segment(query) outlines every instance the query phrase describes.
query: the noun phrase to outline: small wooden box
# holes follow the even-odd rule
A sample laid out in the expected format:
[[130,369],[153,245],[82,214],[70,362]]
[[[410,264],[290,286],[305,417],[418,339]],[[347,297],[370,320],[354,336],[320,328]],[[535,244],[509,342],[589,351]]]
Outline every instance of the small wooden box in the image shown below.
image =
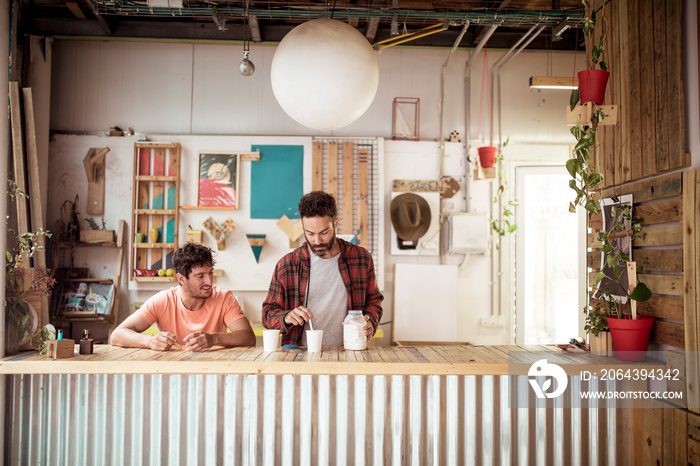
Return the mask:
[[202,242],[202,237],[203,231],[201,230],[187,230],[187,242],[203,243]]
[[79,340],[80,349],[79,350],[79,354],[84,355],[88,355],[93,354],[93,339],[87,339],[83,340]]
[[80,233],[79,238],[81,242],[114,242],[114,230],[81,230]]
[[51,340],[47,341],[47,353],[48,357],[55,359],[69,358],[74,356],[75,341],[71,339],[65,339],[61,341],[55,340]]

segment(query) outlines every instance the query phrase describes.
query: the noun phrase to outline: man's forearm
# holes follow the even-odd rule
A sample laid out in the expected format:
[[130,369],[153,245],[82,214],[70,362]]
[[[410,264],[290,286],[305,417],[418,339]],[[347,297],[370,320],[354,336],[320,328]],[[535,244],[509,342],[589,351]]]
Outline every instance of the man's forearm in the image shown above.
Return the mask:
[[214,345],[227,347],[244,346],[255,346],[256,342],[255,334],[251,331],[245,330],[238,330],[233,332],[219,333],[214,333]]
[[151,336],[130,330],[121,328],[123,329],[116,329],[112,334],[110,338],[110,344],[114,346],[138,348],[143,348],[150,349],[150,342]]

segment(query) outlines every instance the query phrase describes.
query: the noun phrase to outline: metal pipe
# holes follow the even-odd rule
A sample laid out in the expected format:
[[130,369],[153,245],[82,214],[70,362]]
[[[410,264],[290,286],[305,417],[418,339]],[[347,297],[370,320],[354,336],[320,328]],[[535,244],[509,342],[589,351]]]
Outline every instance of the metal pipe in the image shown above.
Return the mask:
[[374,46],[375,50],[381,50],[413,40],[427,36],[439,32],[446,31],[447,27],[435,30],[416,35],[409,35],[402,39],[391,43],[378,46]]
[[495,72],[496,69],[499,68],[501,62],[512,54],[523,41],[535,30],[536,26],[533,26],[502,56],[497,60],[491,68],[491,73],[490,77],[491,83],[491,90],[490,101],[491,112],[490,119],[491,117],[490,128],[490,136],[489,145],[493,146],[493,133],[494,119],[493,115],[494,101],[494,88],[493,84]]
[[[465,21],[464,25],[462,30],[456,39],[446,59],[443,64],[441,75],[441,83],[439,105],[439,119],[440,117],[439,132],[440,148],[441,152],[440,161],[440,175],[441,179],[445,175],[444,171],[445,151],[444,137],[443,133],[444,115],[444,105],[443,107],[445,88],[445,75],[446,69],[454,53],[458,47],[469,26],[469,21]],[[439,221],[442,226],[445,215],[445,202],[441,196],[439,206]],[[439,240],[440,263],[444,265],[445,247],[442,233]]]
[[501,107],[501,81],[500,74],[503,67],[525,49],[545,28],[542,26],[511,56],[501,64],[499,66],[497,71],[498,93],[498,105],[499,125],[498,123],[499,131],[499,145],[502,141],[501,130],[501,114],[502,116]]
[[[448,27],[444,22],[440,22],[413,32],[391,37],[387,39],[376,42],[374,46],[385,44],[406,38],[409,40],[414,38],[421,37],[425,35],[446,30]],[[400,41],[386,46],[396,45],[396,43],[401,43]],[[426,31],[430,31],[425,33],[418,35],[420,33]],[[435,28],[441,28],[436,30]]]
[[[499,147],[502,147],[501,132],[501,105],[500,82],[500,73],[504,65],[514,58],[532,42],[545,28],[541,27],[533,33],[534,26],[505,54],[497,61],[492,69],[491,78],[491,90],[492,98],[491,105],[492,111],[491,116],[492,122],[490,130],[491,134],[491,141],[490,143],[493,147],[493,114],[494,104],[493,100],[494,84],[494,76],[498,76],[498,85],[499,89],[498,96],[499,130]],[[500,291],[502,287],[502,249],[496,248],[492,255],[492,278],[494,285],[492,289],[492,305],[491,310],[493,315],[502,316],[502,312],[500,296]],[[492,220],[494,217],[494,207],[496,210],[495,214],[498,218],[499,225],[501,224],[503,212],[501,196],[497,196],[500,186],[496,183],[492,183],[492,196],[499,198],[497,203],[492,204]]]
[[[492,232],[491,257],[491,297],[490,316],[501,315],[500,297],[501,283],[500,277],[501,273],[500,263],[501,259],[500,249]],[[495,69],[498,68],[502,60],[509,56],[534,30],[536,26],[533,26],[501,57],[495,62],[491,69],[490,79],[491,83],[490,108],[491,108],[490,120],[490,134],[489,145],[493,147],[493,133],[494,119],[493,114],[494,107],[493,103],[494,99],[494,93],[493,84]],[[490,216],[492,220],[498,218],[500,222],[500,203],[492,202],[490,206]],[[492,190],[491,197],[493,200],[497,198],[498,183],[491,181],[491,188]]]
[[[433,11],[390,8],[343,8],[343,18],[359,18],[364,20],[368,18],[377,17],[384,21],[391,21],[395,14],[406,21],[423,23],[429,21],[463,22],[467,18],[471,23],[486,26],[509,24],[518,25],[541,24],[553,28],[565,21],[570,27],[575,27],[579,24],[576,16],[567,16],[567,12],[547,11],[532,11],[518,10],[497,12],[481,10],[465,12],[455,11]],[[211,6],[186,6],[182,8],[149,6],[146,2],[139,3],[122,0],[92,0],[91,3],[99,15],[140,16],[177,16],[190,17],[194,16],[211,17]],[[299,19],[308,20],[328,17],[328,10],[321,8],[294,9],[284,8],[251,8],[250,15],[265,19],[279,18],[286,19]],[[217,4],[217,10],[227,18],[244,16],[244,8],[238,3]]]

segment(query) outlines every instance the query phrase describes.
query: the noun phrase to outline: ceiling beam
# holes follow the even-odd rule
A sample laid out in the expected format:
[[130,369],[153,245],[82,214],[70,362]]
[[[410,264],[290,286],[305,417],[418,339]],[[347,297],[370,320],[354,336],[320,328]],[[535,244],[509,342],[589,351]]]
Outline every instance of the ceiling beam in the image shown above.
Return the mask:
[[371,17],[367,25],[365,36],[371,44],[373,43],[376,35],[380,20],[380,18],[376,17]]
[[69,1],[65,3],[67,7],[76,18],[81,19],[86,19],[85,15],[80,8],[77,2]]
[[112,35],[112,31],[109,25],[97,10],[93,4],[92,0],[84,0],[87,4],[93,15],[107,35]]

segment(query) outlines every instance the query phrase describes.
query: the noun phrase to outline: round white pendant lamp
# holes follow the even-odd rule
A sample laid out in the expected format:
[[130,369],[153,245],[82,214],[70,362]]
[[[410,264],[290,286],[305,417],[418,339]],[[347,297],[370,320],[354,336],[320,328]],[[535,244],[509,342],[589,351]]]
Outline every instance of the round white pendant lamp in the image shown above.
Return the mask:
[[372,103],[378,87],[379,72],[376,54],[365,37],[353,27],[341,21],[329,19],[315,19],[297,26],[286,35],[277,48],[271,64],[271,84],[276,99],[287,114],[300,124],[317,130],[331,130],[349,125],[363,115]]

